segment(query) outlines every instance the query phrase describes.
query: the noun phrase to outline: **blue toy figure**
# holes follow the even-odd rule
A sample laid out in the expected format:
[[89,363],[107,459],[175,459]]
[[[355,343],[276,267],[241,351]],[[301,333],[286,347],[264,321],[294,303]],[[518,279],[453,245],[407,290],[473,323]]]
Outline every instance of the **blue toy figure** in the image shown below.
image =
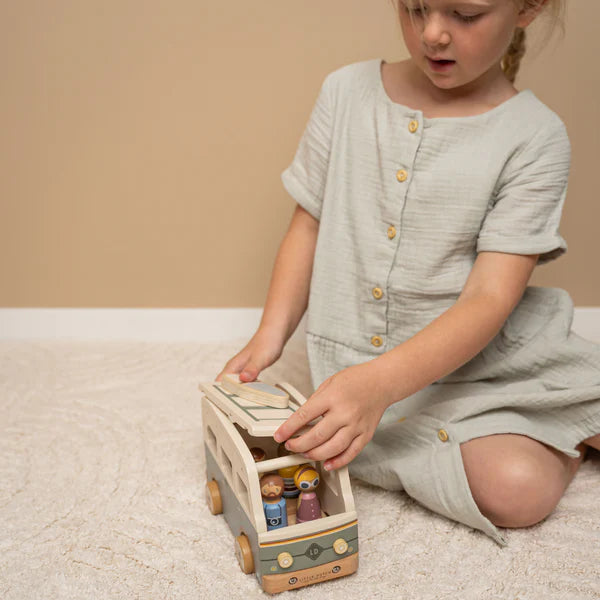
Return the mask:
[[270,473],[262,476],[260,480],[260,487],[263,500],[263,506],[265,514],[267,526],[267,530],[271,530],[287,526],[286,500],[283,496],[284,482],[281,476],[274,473]]

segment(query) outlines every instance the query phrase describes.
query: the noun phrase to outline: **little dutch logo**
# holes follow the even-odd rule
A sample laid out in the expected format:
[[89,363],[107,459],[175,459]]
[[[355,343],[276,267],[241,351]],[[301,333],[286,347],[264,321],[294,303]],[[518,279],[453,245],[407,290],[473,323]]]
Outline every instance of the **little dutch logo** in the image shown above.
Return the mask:
[[319,544],[314,543],[309,546],[304,555],[313,560],[317,560],[320,555],[323,551],[323,548],[318,545]]

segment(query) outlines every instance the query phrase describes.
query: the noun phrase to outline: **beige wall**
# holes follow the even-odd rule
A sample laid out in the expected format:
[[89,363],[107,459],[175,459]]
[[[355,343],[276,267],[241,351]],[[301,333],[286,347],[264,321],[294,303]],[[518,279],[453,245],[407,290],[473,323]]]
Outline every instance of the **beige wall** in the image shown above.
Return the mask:
[[[222,307],[263,305],[274,255],[294,206],[281,185],[280,174],[291,160],[324,75],[345,64],[380,56],[392,61],[406,56],[389,0],[263,0],[256,2],[205,0],[26,0],[0,3],[0,306],[119,306]],[[599,248],[596,230],[600,217],[597,186],[599,148],[600,42],[595,30],[600,18],[600,3],[590,0],[570,0],[566,38],[527,62],[517,85],[531,88],[566,121],[573,145],[573,168],[562,230],[570,250],[559,262],[537,269],[533,283],[568,288],[577,305],[600,305]]]

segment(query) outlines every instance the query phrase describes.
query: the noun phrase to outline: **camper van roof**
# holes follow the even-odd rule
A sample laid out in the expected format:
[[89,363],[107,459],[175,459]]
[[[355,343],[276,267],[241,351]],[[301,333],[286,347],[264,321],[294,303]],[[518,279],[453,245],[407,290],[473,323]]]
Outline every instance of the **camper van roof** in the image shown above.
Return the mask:
[[275,408],[263,405],[241,398],[235,394],[227,391],[217,382],[200,384],[200,388],[214,404],[226,414],[232,422],[237,423],[253,436],[260,437],[271,437],[281,424],[298,409],[299,405],[294,396],[290,395],[288,407],[284,408]]

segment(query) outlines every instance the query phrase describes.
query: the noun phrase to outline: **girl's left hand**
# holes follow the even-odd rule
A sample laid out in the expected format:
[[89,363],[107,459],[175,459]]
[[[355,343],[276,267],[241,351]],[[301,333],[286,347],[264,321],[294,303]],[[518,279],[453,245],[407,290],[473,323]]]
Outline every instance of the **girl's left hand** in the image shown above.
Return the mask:
[[310,430],[286,443],[286,448],[294,453],[300,453],[312,460],[320,461],[327,460],[324,466],[326,470],[336,469],[344,466],[351,462],[371,439],[382,416],[389,403],[375,375],[372,361],[344,369],[323,382],[312,396],[291,416],[277,430],[274,434],[275,441],[280,442],[287,440],[301,428],[320,416],[323,416]]

